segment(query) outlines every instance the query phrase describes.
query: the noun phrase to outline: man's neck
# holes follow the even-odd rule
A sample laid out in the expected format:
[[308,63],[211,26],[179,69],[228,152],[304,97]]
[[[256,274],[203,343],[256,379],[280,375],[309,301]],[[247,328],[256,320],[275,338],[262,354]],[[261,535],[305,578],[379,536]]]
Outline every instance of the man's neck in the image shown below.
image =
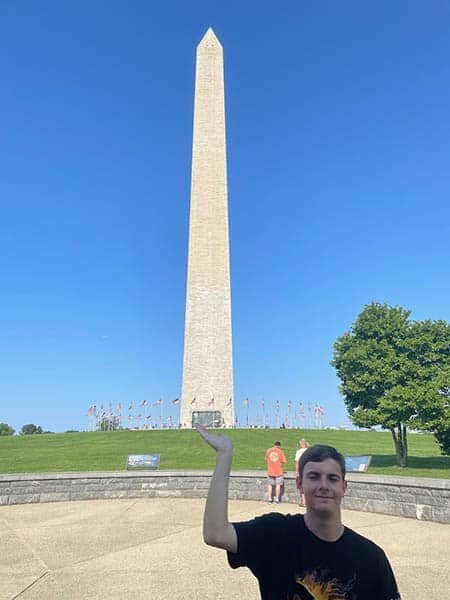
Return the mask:
[[341,517],[340,512],[336,514],[325,515],[308,510],[304,516],[305,523],[308,529],[316,536],[325,541],[333,542],[338,540],[341,536],[344,530],[344,527],[341,521]]

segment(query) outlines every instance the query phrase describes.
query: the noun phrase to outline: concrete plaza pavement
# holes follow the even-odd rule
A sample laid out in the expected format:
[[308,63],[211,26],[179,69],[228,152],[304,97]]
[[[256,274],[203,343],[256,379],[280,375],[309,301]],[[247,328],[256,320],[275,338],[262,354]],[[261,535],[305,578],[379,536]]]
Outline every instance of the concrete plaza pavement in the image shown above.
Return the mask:
[[[0,598],[6,600],[112,599],[191,600],[198,599],[231,600],[260,598],[256,581],[247,569],[230,570],[224,552],[207,546],[201,540],[201,526],[204,500],[181,498],[141,498],[1,506]],[[448,558],[450,543],[450,525],[446,525],[371,513],[344,511],[344,523],[373,540],[384,548],[389,557],[398,580],[403,600],[450,599],[450,570]],[[301,509],[291,503],[273,507],[257,501],[230,501],[230,515],[233,520],[245,520],[272,510],[294,513]]]

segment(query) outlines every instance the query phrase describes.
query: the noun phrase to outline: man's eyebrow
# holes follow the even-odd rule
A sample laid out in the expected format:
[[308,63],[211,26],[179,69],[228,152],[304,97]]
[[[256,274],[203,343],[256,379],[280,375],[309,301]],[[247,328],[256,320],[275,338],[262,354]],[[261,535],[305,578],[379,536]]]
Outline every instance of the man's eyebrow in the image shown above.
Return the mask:
[[[306,472],[306,475],[310,475],[311,474],[315,475],[319,475],[323,473],[320,471],[314,470],[310,470]],[[341,473],[333,472],[331,473],[325,473],[326,476],[331,476],[342,477],[342,475]]]

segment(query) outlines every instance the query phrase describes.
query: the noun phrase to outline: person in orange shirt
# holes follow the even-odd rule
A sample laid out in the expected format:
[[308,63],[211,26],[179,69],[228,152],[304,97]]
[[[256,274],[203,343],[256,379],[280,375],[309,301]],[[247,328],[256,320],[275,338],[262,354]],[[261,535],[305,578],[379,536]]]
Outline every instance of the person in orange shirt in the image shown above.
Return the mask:
[[281,487],[284,483],[283,476],[283,465],[286,464],[286,459],[281,447],[281,443],[277,440],[273,446],[266,451],[265,458],[267,463],[268,479],[268,502],[272,504],[273,498],[273,487],[275,487],[275,497],[274,499],[275,503],[279,503],[280,499]]

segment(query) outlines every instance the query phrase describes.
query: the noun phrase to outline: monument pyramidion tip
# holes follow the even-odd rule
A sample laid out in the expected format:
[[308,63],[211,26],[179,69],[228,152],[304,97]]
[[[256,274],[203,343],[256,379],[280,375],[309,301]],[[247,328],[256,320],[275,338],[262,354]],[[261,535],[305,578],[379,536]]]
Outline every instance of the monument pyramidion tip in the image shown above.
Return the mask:
[[210,26],[199,43],[199,47],[217,47],[221,48],[222,47],[214,31]]

